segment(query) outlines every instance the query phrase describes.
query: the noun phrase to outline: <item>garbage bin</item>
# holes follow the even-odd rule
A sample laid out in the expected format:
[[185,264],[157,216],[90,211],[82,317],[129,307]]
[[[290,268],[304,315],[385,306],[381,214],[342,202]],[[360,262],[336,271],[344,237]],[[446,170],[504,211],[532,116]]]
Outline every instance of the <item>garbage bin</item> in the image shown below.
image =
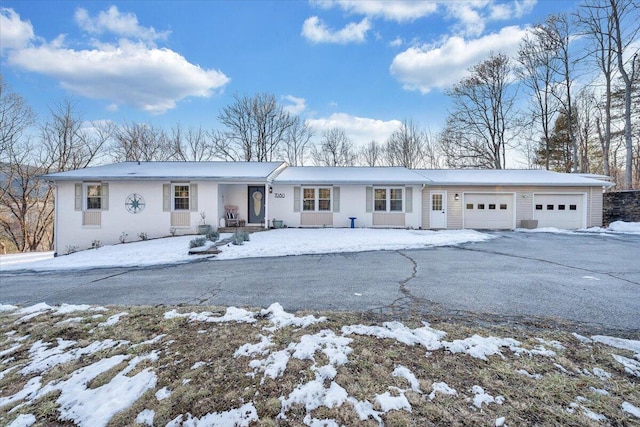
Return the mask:
[[350,221],[351,221],[350,226],[351,229],[355,228],[355,220],[358,218],[356,217],[349,217]]

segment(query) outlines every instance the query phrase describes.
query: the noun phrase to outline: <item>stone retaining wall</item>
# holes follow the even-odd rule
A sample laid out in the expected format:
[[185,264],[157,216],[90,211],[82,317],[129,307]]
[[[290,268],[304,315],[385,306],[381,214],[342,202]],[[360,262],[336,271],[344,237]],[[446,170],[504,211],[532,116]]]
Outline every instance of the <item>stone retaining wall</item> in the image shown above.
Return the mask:
[[603,225],[606,226],[615,221],[640,222],[640,190],[630,190],[628,191],[620,191],[604,193],[603,206]]

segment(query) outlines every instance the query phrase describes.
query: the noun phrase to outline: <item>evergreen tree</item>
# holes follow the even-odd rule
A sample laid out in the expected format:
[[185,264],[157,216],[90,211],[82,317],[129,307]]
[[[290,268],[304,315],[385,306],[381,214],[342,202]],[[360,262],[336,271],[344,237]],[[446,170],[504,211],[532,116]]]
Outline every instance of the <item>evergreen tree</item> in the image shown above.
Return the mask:
[[[571,135],[569,131],[568,118],[566,112],[562,111],[556,119],[553,130],[550,137],[548,147],[544,140],[541,141],[538,150],[536,150],[536,164],[543,166],[549,165],[549,170],[560,172],[571,172],[573,167]],[[550,154],[547,160],[547,152]]]

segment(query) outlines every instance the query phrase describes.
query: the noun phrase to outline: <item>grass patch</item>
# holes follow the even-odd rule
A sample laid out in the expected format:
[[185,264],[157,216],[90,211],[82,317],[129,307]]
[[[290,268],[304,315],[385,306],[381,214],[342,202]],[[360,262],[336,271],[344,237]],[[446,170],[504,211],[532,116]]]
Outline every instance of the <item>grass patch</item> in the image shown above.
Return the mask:
[[[302,425],[311,419],[330,419],[341,425],[378,426],[374,415],[362,420],[353,402],[367,402],[385,426],[432,425],[495,425],[495,420],[504,416],[508,425],[557,425],[594,426],[603,424],[592,415],[602,415],[610,425],[638,425],[640,420],[621,409],[623,401],[640,408],[639,380],[611,357],[615,353],[634,360],[634,352],[591,342],[581,342],[568,332],[503,326],[475,326],[465,323],[425,318],[407,318],[402,323],[409,328],[421,328],[424,321],[432,321],[431,328],[447,332],[441,341],[463,340],[474,336],[516,339],[526,351],[516,352],[506,347],[484,360],[443,348],[428,350],[420,344],[408,345],[395,339],[353,334],[343,336],[341,328],[346,325],[383,325],[360,314],[340,313],[298,313],[328,316],[326,321],[304,327],[286,326],[271,332],[263,328],[274,326],[267,317],[257,314],[255,323],[209,321],[226,313],[221,307],[158,307],[110,307],[97,318],[94,311],[57,315],[49,311],[24,322],[16,322],[18,315],[0,312],[0,353],[21,345],[0,357],[0,424],[10,424],[20,413],[36,415],[38,425],[73,425],[70,421],[60,421],[59,390],[36,398],[27,396],[8,402],[8,398],[21,392],[30,380],[40,376],[42,385],[67,380],[79,370],[112,356],[124,355],[127,359],[96,376],[86,384],[87,388],[97,389],[107,385],[137,357],[146,358],[126,372],[128,379],[148,370],[155,374],[157,383],[110,419],[108,426],[129,426],[135,424],[136,416],[145,409],[155,410],[154,425],[164,425],[182,415],[201,418],[210,414],[227,412],[252,402],[258,417],[251,426]],[[109,338],[122,343],[26,374],[21,373],[22,369],[34,363],[38,356],[30,350],[39,339],[55,349],[59,339],[76,342],[58,353],[69,353]],[[315,381],[326,391],[331,387],[344,390],[347,401],[328,394],[325,402],[309,410],[303,402],[295,402],[282,414],[282,402]],[[339,346],[330,340],[311,351],[300,344],[310,336],[322,336],[329,329],[336,337],[349,338],[347,363],[332,363]],[[248,357],[233,357],[242,345],[260,343],[260,335],[268,336],[271,345]],[[265,375],[269,358],[284,354],[289,359],[275,379]],[[411,409],[385,410],[381,396],[386,393],[393,398],[405,397]],[[410,380],[393,373],[399,366],[408,369],[418,381],[420,392],[411,390]],[[175,308],[181,314],[211,312],[195,321],[185,317],[165,318],[164,314]],[[446,383],[456,394],[432,393],[435,383]],[[109,317],[124,312],[119,321],[109,326],[98,326]],[[479,394],[476,385],[483,388],[488,403],[476,404]],[[164,387],[171,391],[170,397],[160,400],[155,393]],[[295,350],[307,350],[307,357],[294,357]],[[336,368],[333,374],[320,374],[328,365]],[[60,321],[80,316],[82,321],[66,323]]]

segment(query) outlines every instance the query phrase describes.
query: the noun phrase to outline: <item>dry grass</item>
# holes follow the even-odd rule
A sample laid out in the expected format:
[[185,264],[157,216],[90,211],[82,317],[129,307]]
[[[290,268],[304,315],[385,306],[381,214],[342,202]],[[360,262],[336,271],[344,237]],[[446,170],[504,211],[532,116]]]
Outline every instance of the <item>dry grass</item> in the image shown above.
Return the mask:
[[[372,402],[379,411],[375,396],[388,392],[398,395],[397,389],[410,390],[407,380],[391,375],[397,366],[405,366],[418,378],[422,393],[408,391],[404,392],[412,411],[394,410],[380,416],[386,426],[495,425],[495,420],[505,416],[507,425],[566,426],[603,425],[587,417],[582,409],[567,410],[579,395],[587,399],[579,404],[605,416],[609,425],[640,425],[640,420],[620,410],[624,400],[640,408],[640,380],[628,373],[612,357],[613,352],[633,359],[633,353],[595,343],[582,343],[567,332],[518,328],[479,326],[423,318],[405,320],[404,324],[413,328],[422,326],[421,321],[432,320],[431,327],[448,332],[444,340],[463,339],[475,335],[517,339],[528,349],[541,345],[556,352],[556,356],[516,355],[506,349],[484,361],[465,354],[453,354],[443,349],[428,352],[419,345],[409,346],[390,339],[353,335],[348,363],[337,367],[337,374],[333,380],[357,400]],[[108,426],[131,426],[142,409],[155,410],[154,425],[164,425],[181,414],[191,413],[195,418],[236,408],[253,401],[260,420],[251,425],[262,426],[301,426],[308,410],[294,403],[283,419],[279,418],[282,397],[286,397],[298,386],[316,378],[313,368],[327,365],[328,357],[317,351],[313,360],[290,359],[285,372],[278,378],[264,378],[262,373],[249,367],[250,357],[233,357],[235,351],[245,343],[257,343],[259,334],[272,335],[271,353],[298,342],[302,336],[329,329],[340,335],[342,325],[375,324],[359,315],[346,313],[315,313],[328,316],[328,320],[303,329],[288,327],[270,333],[262,330],[269,322],[261,317],[256,324],[190,322],[187,318],[164,319],[162,315],[174,307],[110,307],[102,318],[93,318],[86,312],[60,316],[45,313],[25,323],[16,323],[16,315],[0,313],[0,352],[16,345],[15,338],[25,337],[20,348],[0,358],[0,372],[6,372],[0,380],[0,397],[8,397],[20,391],[35,374],[23,375],[18,368],[30,362],[29,348],[39,339],[54,344],[58,338],[77,341],[76,347],[84,347],[96,341],[110,339],[129,342],[54,367],[42,375],[42,384],[66,379],[76,370],[104,358],[122,354],[137,356],[155,351],[160,357],[140,363],[128,376],[151,367],[158,379],[155,390],[148,391],[131,406],[113,418]],[[19,402],[0,407],[0,425],[8,424],[19,414],[34,414],[37,418],[36,426],[73,425],[59,420],[58,391],[12,410]],[[349,402],[337,407],[315,409],[309,414],[316,419],[334,419],[339,425],[378,426],[374,419],[360,420]],[[491,396],[504,396],[504,402],[474,406],[472,388],[478,384]],[[128,362],[124,363],[98,376],[88,386],[94,388],[109,382]],[[444,382],[457,391],[457,395],[437,394],[433,400],[428,398],[433,383]],[[179,313],[211,311],[216,315],[224,315],[224,309],[212,307],[177,307]],[[97,327],[106,318],[121,311],[129,313],[113,326]],[[165,386],[173,391],[169,398],[159,401],[154,393]],[[563,343],[564,351],[549,347],[535,338]],[[603,379],[593,374],[594,367],[607,371],[612,377]],[[134,346],[161,334],[167,335],[156,343]],[[60,324],[60,320],[83,315],[84,321]],[[541,375],[538,379],[521,374],[519,370]]]

